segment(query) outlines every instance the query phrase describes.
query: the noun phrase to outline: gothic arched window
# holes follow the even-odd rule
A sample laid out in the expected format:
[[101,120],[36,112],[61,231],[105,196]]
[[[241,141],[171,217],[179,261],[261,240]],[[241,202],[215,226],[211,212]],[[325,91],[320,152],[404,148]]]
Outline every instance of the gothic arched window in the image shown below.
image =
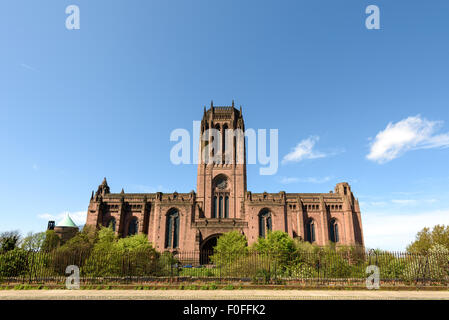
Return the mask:
[[[210,143],[211,149],[211,154],[213,158],[213,163],[221,163],[221,157],[222,153],[221,150],[222,146],[221,135],[221,131],[220,124],[216,124],[214,128],[213,129]],[[214,158],[217,156],[217,159]]]
[[171,209],[168,213],[166,217],[166,227],[165,244],[165,248],[178,248],[179,244],[179,212],[175,209]]
[[212,213],[212,218],[216,218],[217,216],[218,203],[218,199],[217,196],[214,196],[213,208]]
[[335,243],[339,242],[339,233],[338,224],[336,220],[334,219],[332,219],[330,223],[330,241],[334,242]]
[[137,234],[138,232],[138,222],[137,218],[133,218],[130,222],[129,224],[128,231],[128,236],[132,236]]
[[222,218],[223,216],[223,196],[220,196],[219,199],[219,218]]
[[227,154],[226,145],[226,132],[228,129],[228,128],[227,124],[224,124],[222,128],[222,147],[222,163],[226,163],[226,152]]
[[224,211],[224,217],[227,218],[229,217],[229,196],[227,195],[225,196]]
[[228,179],[225,175],[221,174],[214,178],[212,190],[213,190],[213,196],[211,218],[229,218],[229,198],[230,194],[229,189]]
[[267,233],[267,232],[272,231],[272,220],[270,211],[267,209],[263,209],[259,214],[259,236],[261,237],[265,237]]
[[310,242],[311,243],[315,242],[315,222],[311,219],[310,219],[307,224],[306,227],[306,240]]

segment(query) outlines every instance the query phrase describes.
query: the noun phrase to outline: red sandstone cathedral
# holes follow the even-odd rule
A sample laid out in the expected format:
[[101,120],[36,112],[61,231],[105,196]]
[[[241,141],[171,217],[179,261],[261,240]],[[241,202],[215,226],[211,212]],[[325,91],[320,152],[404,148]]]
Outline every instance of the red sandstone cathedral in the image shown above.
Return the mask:
[[[211,250],[220,235],[231,230],[237,230],[246,236],[250,245],[260,237],[265,237],[270,230],[281,230],[293,237],[297,237],[318,245],[323,245],[333,242],[339,245],[352,245],[363,246],[363,237],[360,208],[347,182],[337,183],[334,192],[324,193],[287,193],[283,191],[276,193],[253,193],[247,190],[246,161],[236,161],[236,151],[239,147],[238,142],[233,149],[232,161],[205,161],[205,157],[200,158],[197,177],[197,191],[188,193],[123,193],[111,193],[105,178],[89,202],[86,225],[111,226],[118,236],[124,237],[140,233],[145,233],[158,251],[196,251],[203,252]],[[210,109],[205,111],[201,122],[200,153],[208,144],[210,127],[224,133],[227,129],[244,130],[242,111],[231,106],[219,107],[211,105]],[[245,138],[240,141],[240,150],[246,153]]]

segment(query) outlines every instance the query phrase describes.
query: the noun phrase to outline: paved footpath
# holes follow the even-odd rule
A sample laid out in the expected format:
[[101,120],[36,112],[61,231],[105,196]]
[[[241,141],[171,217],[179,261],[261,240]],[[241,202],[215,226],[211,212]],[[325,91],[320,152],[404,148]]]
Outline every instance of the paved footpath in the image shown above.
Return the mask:
[[349,300],[413,300],[417,299],[444,300],[449,300],[449,291],[385,291],[371,290],[357,291],[353,290],[349,291],[339,290],[2,290],[0,293],[0,300],[249,300]]

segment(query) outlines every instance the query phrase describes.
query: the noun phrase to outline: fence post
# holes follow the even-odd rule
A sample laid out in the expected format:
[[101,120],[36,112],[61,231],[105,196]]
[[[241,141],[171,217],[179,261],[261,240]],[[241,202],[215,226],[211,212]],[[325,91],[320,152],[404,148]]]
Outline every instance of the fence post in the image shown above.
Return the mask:
[[277,283],[277,264],[279,257],[280,259],[280,254],[277,254],[277,258],[274,259],[274,281],[276,285]]

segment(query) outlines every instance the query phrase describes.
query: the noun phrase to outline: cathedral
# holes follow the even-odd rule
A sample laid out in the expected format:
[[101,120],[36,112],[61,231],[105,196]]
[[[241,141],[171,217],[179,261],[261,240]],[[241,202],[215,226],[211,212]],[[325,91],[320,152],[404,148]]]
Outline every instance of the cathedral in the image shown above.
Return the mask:
[[[235,139],[232,148],[225,148],[224,143],[218,144],[220,149],[232,151],[217,152],[214,147],[210,148],[214,139],[210,133],[212,128],[222,133],[223,138],[229,129],[245,131],[242,111],[233,106],[214,106],[212,102],[210,108],[204,111],[201,123],[200,144],[200,155],[197,176],[197,189],[188,193],[125,193],[122,188],[121,193],[112,193],[105,178],[91,198],[88,208],[86,225],[109,226],[121,237],[144,233],[158,251],[184,252],[188,251],[203,252],[209,251],[216,245],[217,239],[223,233],[236,230],[245,235],[250,246],[260,237],[265,237],[269,231],[281,230],[287,233],[293,238],[299,238],[318,245],[325,245],[333,241],[336,245],[364,246],[359,202],[352,193],[350,185],[345,182],[338,183],[333,191],[326,193],[287,193],[283,191],[276,193],[253,193],[247,190],[246,155],[245,139]],[[243,155],[240,159],[236,159],[240,151]],[[213,161],[208,159],[212,155]]]

